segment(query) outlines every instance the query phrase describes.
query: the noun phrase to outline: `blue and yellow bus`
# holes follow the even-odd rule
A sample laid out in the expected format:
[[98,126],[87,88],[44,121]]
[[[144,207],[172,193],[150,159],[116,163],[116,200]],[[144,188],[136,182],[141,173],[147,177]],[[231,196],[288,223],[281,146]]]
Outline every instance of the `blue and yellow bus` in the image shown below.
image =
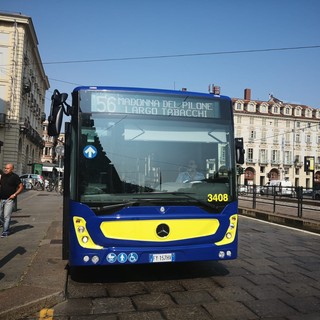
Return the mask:
[[50,135],[56,136],[60,132],[63,112],[70,116],[70,121],[65,123],[63,255],[72,266],[113,265],[120,264],[147,264],[151,263],[233,259],[237,257],[237,243],[238,209],[236,185],[236,165],[243,157],[242,145],[234,137],[232,102],[230,98],[218,94],[181,91],[117,87],[83,87],[73,89],[71,106],[66,101],[68,96],[55,90],[52,99],[48,130]]

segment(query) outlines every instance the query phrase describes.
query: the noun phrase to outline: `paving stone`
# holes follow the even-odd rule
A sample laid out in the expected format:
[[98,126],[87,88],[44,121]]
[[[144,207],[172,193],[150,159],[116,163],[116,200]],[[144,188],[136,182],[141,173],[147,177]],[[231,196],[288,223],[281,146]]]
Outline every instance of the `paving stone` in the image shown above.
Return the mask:
[[209,302],[214,301],[214,299],[208,292],[204,291],[185,291],[183,292],[175,292],[171,293],[171,295],[175,302],[180,305],[185,305],[200,304]]
[[136,306],[138,311],[157,310],[170,307],[175,306],[175,303],[174,303],[169,295],[161,293],[154,293],[150,294],[140,295],[132,297],[132,300],[135,305]]
[[286,281],[287,283],[298,282],[302,282],[307,284],[311,283],[310,284],[314,283],[314,279],[310,278],[310,277],[303,274],[299,272],[292,272],[293,270],[291,271],[282,273],[277,275],[280,279]]
[[280,284],[278,285],[286,284],[286,282],[280,279],[279,278],[272,274],[256,275],[256,274],[254,275],[246,275],[245,278],[257,285],[272,284]]
[[91,314],[92,312],[92,306],[91,299],[85,298],[81,298],[83,299],[73,299],[66,301],[63,302],[59,304],[54,307],[54,317],[58,319],[59,317],[66,316],[79,316],[85,314]]
[[209,278],[192,278],[190,279],[181,280],[180,282],[181,284],[186,290],[196,290],[209,289],[217,286],[216,282],[215,282]]
[[248,293],[248,292],[237,286],[229,286],[229,287],[214,289],[209,290],[209,293],[218,301],[238,301],[253,300],[254,298],[253,296]]
[[266,285],[262,285],[256,286],[258,285],[251,286],[247,286],[245,289],[248,293],[257,299],[262,300],[269,299],[288,298],[293,297],[286,292],[282,290],[277,286],[269,284]]
[[204,308],[209,312],[212,318],[213,319],[218,320],[222,320],[231,319],[236,320],[253,319],[257,319],[257,315],[252,312],[251,310],[241,303],[239,302],[231,301],[227,301],[229,302],[215,302],[203,304]]
[[179,281],[173,280],[171,281],[164,281],[166,282],[160,281],[154,281],[144,282],[144,284],[148,291],[154,293],[160,293],[158,292],[165,293],[169,293],[177,291],[183,291],[185,290],[181,283]]
[[200,306],[191,306],[189,307],[183,307],[169,308],[162,311],[165,316],[165,320],[208,320],[212,319],[212,318],[205,309]]
[[220,287],[233,286],[246,287],[246,286],[254,284],[253,282],[249,280],[244,276],[229,276],[227,277],[214,277],[213,279]]
[[127,312],[134,311],[135,309],[132,303],[130,298],[122,297],[124,298],[96,298],[92,300],[93,312],[92,311],[93,314],[112,313]]
[[[72,316],[69,318],[63,319],[59,317],[59,318],[54,317],[54,320],[118,320],[118,318],[116,315],[112,315],[100,314],[94,315],[90,314],[92,315],[78,316]],[[43,320],[45,320],[44,318]]]
[[122,320],[162,320],[166,318],[162,317],[161,313],[157,311],[149,311],[147,312],[137,312],[131,313],[119,314],[117,319]]
[[300,313],[300,315],[292,316],[287,316],[286,319],[289,320],[319,320],[320,318],[320,313],[314,313],[310,314],[307,314],[302,316]]
[[243,302],[247,307],[260,317],[262,318],[271,317],[285,317],[288,315],[294,315],[298,314],[296,310],[283,302],[277,299],[266,299],[264,300],[255,300],[247,301]]
[[294,283],[290,283],[283,285],[279,285],[279,287],[283,290],[287,292],[291,295],[295,297],[300,297],[315,296],[319,296],[320,294],[320,290],[319,290],[308,284],[307,284],[300,282],[292,282]]
[[110,297],[116,297],[129,296],[148,293],[148,291],[144,285],[143,283],[137,282],[131,282],[133,283],[127,282],[129,283],[110,283],[106,285],[106,289]]
[[67,292],[67,296],[69,299],[74,298],[80,298],[105,297],[107,292],[103,285],[99,284],[95,285],[91,284],[78,284],[76,285],[68,285]]
[[314,297],[302,297],[304,298],[299,297],[295,297],[290,299],[291,298],[282,299],[284,302],[291,306],[295,309],[304,314],[313,313],[318,312],[316,313],[320,313],[320,301],[318,298]]

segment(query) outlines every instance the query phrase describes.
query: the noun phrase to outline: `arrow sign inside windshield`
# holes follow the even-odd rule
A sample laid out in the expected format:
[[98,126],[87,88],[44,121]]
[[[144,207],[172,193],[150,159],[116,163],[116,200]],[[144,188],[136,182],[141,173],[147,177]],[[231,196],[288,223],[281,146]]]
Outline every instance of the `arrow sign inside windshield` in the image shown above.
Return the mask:
[[86,158],[91,159],[96,157],[97,153],[97,150],[93,145],[89,145],[87,146],[83,149],[83,153]]

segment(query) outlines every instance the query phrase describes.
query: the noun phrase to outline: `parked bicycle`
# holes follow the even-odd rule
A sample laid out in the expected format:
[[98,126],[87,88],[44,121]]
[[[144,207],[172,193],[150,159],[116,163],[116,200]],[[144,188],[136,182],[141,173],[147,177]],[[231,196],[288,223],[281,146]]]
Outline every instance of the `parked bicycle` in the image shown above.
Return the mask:
[[36,181],[32,184],[32,188],[33,190],[42,191],[44,190],[44,183],[41,181],[38,180]]
[[60,180],[56,179],[56,180],[51,179],[46,181],[46,185],[45,187],[48,192],[52,192],[54,190],[58,193],[63,194],[63,185],[62,180]]

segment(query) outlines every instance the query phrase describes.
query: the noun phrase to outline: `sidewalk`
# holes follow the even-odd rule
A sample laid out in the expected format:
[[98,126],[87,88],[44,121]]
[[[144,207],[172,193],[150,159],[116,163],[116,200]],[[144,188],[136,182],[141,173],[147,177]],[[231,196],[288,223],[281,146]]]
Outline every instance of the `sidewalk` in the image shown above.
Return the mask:
[[0,239],[0,319],[20,319],[64,300],[64,289],[67,273],[65,269],[67,262],[61,260],[62,250],[62,197],[55,192],[37,191],[31,191],[23,192],[18,198],[18,211],[13,213],[11,224],[11,233],[9,237]]

